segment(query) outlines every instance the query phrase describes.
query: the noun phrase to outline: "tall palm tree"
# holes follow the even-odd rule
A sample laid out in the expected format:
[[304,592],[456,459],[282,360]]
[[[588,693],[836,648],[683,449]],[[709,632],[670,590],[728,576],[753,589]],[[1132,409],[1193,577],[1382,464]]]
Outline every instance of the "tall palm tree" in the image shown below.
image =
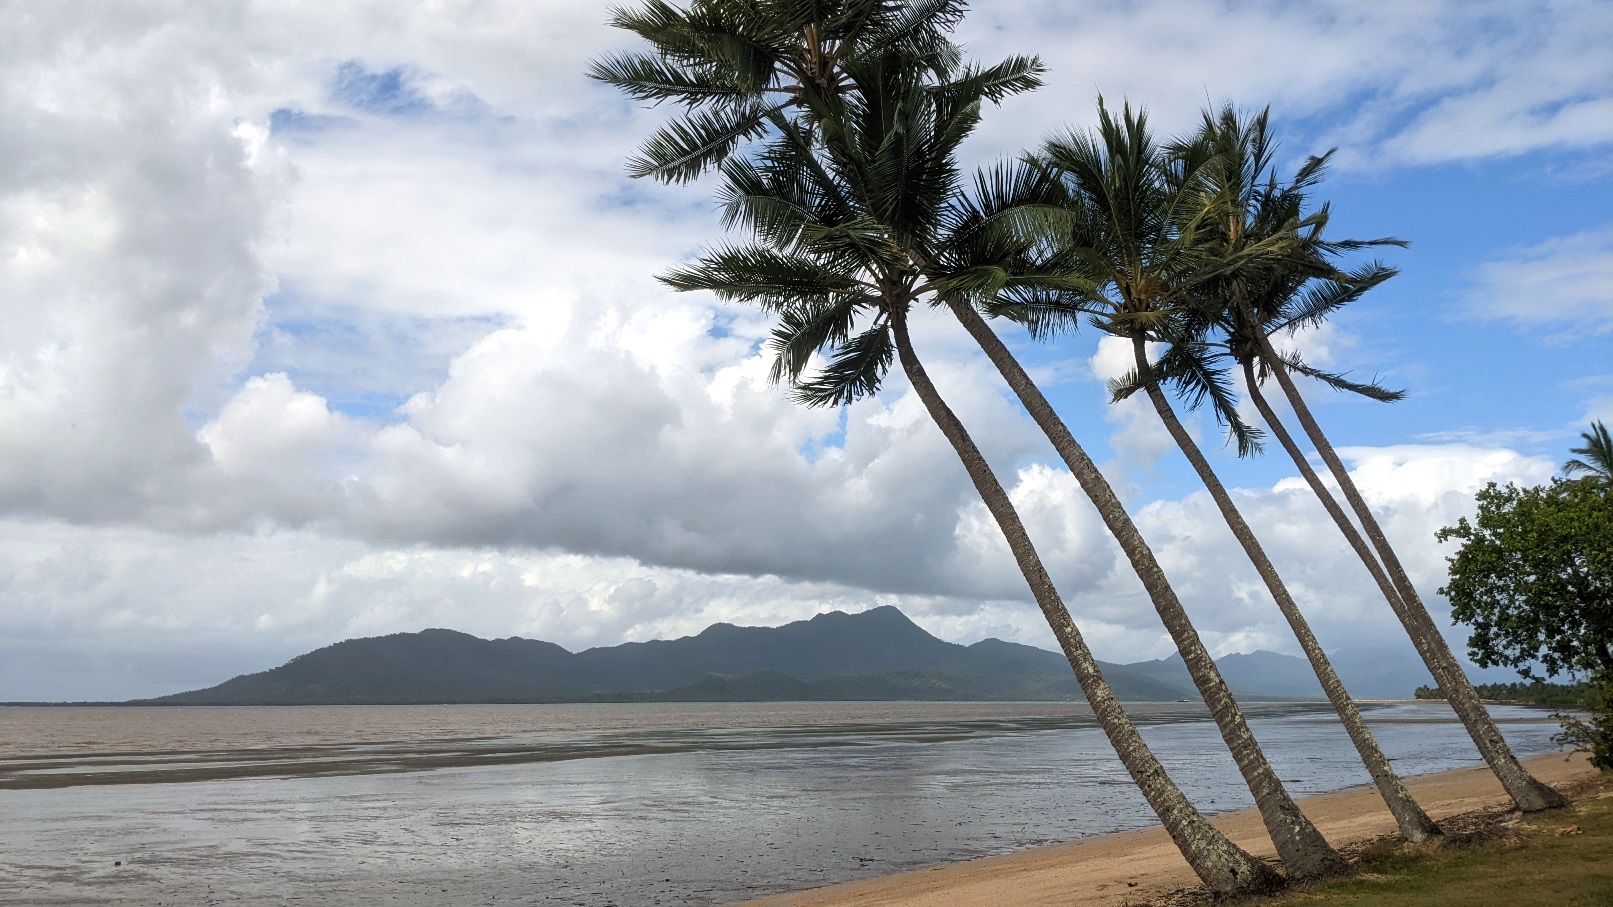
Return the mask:
[[1613,488],[1613,440],[1606,426],[1600,420],[1591,424],[1591,431],[1580,434],[1586,443],[1580,447],[1571,448],[1570,452],[1584,457],[1571,458],[1563,464],[1562,471],[1566,477],[1585,472],[1584,478]]
[[[1411,796],[1378,745],[1282,579],[1206,457],[1176,415],[1147,352],[1150,340],[1169,344],[1167,356],[1178,386],[1188,388],[1193,407],[1209,397],[1245,452],[1254,446],[1255,433],[1243,425],[1203,345],[1196,340],[1191,309],[1184,312],[1179,292],[1221,279],[1221,269],[1184,235],[1219,202],[1219,194],[1202,192],[1196,170],[1217,164],[1206,137],[1178,145],[1171,161],[1145,141],[1117,136],[1099,146],[1091,142],[1058,143],[1056,160],[1076,185],[1075,265],[1088,281],[1062,293],[1066,316],[1060,320],[1056,298],[1040,308],[1032,332],[1042,336],[1058,328],[1075,329],[1084,319],[1131,341],[1135,366],[1131,374],[1111,384],[1117,401],[1141,389],[1173,440],[1187,458],[1288,623],[1405,839],[1416,842],[1439,833],[1439,828]],[[1151,156],[1151,160],[1114,164],[1116,149]],[[1141,118],[1106,122],[1109,129],[1124,132],[1142,127]],[[1266,243],[1284,253],[1288,237],[1277,232]],[[1117,176],[1118,170],[1141,175],[1128,189]]]
[[[1368,549],[1335,501],[1328,510],[1352,547],[1365,563],[1426,665],[1481,754],[1521,812],[1530,812],[1561,807],[1568,802],[1557,792],[1531,775],[1519,762],[1494,723],[1409,578],[1368,505],[1306,405],[1288,371],[1267,339],[1262,337],[1262,361],[1268,365],[1268,373],[1276,378],[1300,423],[1364,529],[1372,548]],[[1326,506],[1333,498],[1290,438],[1284,438],[1284,447]],[[1280,423],[1256,388],[1250,395],[1275,434]],[[1260,381],[1253,368],[1245,368],[1249,380]]]
[[[1421,809],[1389,763],[1289,590],[1221,480],[1179,418],[1160,385],[1167,375],[1195,409],[1206,399],[1215,400],[1216,417],[1230,429],[1242,455],[1254,450],[1258,432],[1243,425],[1211,349],[1201,341],[1193,300],[1159,299],[1158,323],[1129,330],[1135,370],[1110,385],[1116,401],[1142,390],[1156,414],[1191,465],[1291,629],[1345,730],[1405,839],[1418,842],[1440,832],[1437,824]],[[1289,254],[1290,236],[1281,228],[1253,237],[1231,228],[1215,208],[1238,197],[1235,178],[1245,173],[1236,155],[1221,155],[1216,148],[1217,131],[1227,123],[1240,124],[1235,111],[1226,107],[1218,121],[1208,110],[1197,135],[1170,148],[1177,174],[1162,165],[1160,201],[1208,218],[1193,228],[1202,234],[1194,243],[1160,232],[1133,238],[1139,242],[1174,242],[1177,257],[1186,258],[1173,280],[1188,287],[1217,286],[1271,268],[1270,262],[1246,254],[1266,246],[1280,269]],[[1137,287],[1139,280],[1123,278],[1127,268],[1112,255],[1087,255],[1087,265],[1103,262],[1097,288],[1112,290],[1125,282]],[[1081,314],[1109,319],[1117,301],[1106,297],[1076,299],[1068,326],[1077,326]],[[1149,341],[1168,345],[1163,370],[1147,356]],[[1215,265],[1232,254],[1245,262],[1228,271]],[[1251,126],[1265,135],[1267,113],[1260,113]],[[1101,218],[1100,227],[1127,222],[1122,218]],[[1144,261],[1151,257],[1133,252],[1122,260]],[[1177,202],[1178,194],[1198,195],[1198,201]],[[1265,168],[1265,157],[1255,165],[1255,177]],[[1171,279],[1171,268],[1161,268],[1161,279]],[[1147,300],[1132,300],[1132,307],[1147,305]],[[1165,260],[1170,253],[1159,253],[1152,260]],[[1160,221],[1174,219],[1164,212]],[[1242,215],[1231,223],[1242,225]]]
[[[1148,131],[1145,117],[1127,107],[1118,121],[1100,102],[1098,135],[1073,135],[1047,143],[1040,164],[1027,168],[1051,179],[1018,181],[1031,190],[1011,199],[997,197],[977,219],[1014,221],[1024,210],[1038,210],[1054,238],[1039,240],[1053,249],[1050,263],[985,299],[985,308],[1043,327],[1083,315],[1095,318],[1104,329],[1126,336],[1156,324],[1162,302],[1181,290],[1176,281],[1188,260],[1177,252],[1176,237],[1193,218],[1175,204],[1188,195],[1169,191],[1159,166],[1162,159]],[[1271,769],[1236,702],[1149,546],[1110,486],[1036,386],[974,307],[954,298],[948,306],[995,365],[1072,472],[1140,578],[1243,775],[1286,868],[1297,878],[1338,872],[1342,860],[1299,809]],[[1075,238],[1069,242],[1057,234],[1067,232]]]
[[[1228,248],[1259,243],[1269,236],[1284,233],[1300,237],[1291,253],[1263,266],[1225,273],[1201,298],[1226,334],[1225,347],[1241,366],[1251,400],[1378,586],[1486,762],[1522,811],[1559,807],[1565,802],[1558,793],[1534,778],[1522,767],[1494,724],[1409,579],[1372,512],[1312,414],[1293,379],[1295,371],[1335,387],[1391,402],[1402,394],[1311,367],[1296,354],[1280,354],[1270,341],[1274,333],[1316,323],[1395,273],[1375,262],[1354,272],[1342,272],[1329,261],[1338,254],[1375,245],[1402,244],[1399,240],[1329,241],[1323,238],[1328,212],[1303,213],[1308,191],[1323,175],[1329,155],[1312,157],[1286,185],[1277,182],[1270,165],[1272,144],[1263,115],[1244,122],[1229,108],[1214,122],[1207,116],[1204,130],[1215,144],[1220,163],[1206,171],[1219,178],[1225,213],[1220,240]],[[1282,424],[1264,396],[1260,385],[1267,378],[1275,379],[1365,532],[1358,531]]]
[[[893,358],[899,358],[913,389],[954,448],[998,525],[1098,719],[1124,765],[1188,861],[1208,886],[1224,892],[1270,888],[1277,876],[1207,823],[1166,774],[1118,703],[1041,563],[1010,501],[966,431],[936,391],[912,347],[906,323],[914,302],[968,284],[968,275],[936,280],[921,268],[926,255],[943,258],[950,239],[948,204],[959,192],[955,148],[975,127],[981,103],[1035,86],[1039,63],[1015,58],[996,67],[960,69],[952,47],[900,47],[883,54],[841,42],[831,54],[833,75],[794,83],[792,117],[781,107],[766,114],[765,130],[707,129],[730,137],[728,147],[697,156],[666,154],[667,167],[643,171],[667,179],[690,179],[692,160],[703,168],[722,161],[725,222],[751,231],[757,241],[719,249],[663,278],[675,288],[711,290],[721,298],[764,306],[780,318],[772,338],[775,379],[788,379],[798,399],[811,405],[837,405],[876,392]],[[937,4],[848,2],[814,7],[832,18],[854,8],[870,20],[880,13],[914,14]],[[723,74],[728,58],[687,54],[675,62],[714,84],[738,81]],[[695,3],[704,29],[719,15],[743,18],[768,4]],[[749,159],[731,155],[740,137],[758,137],[770,137],[764,149]],[[799,30],[804,48],[832,29],[815,22]],[[597,75],[629,86],[639,84],[625,65]],[[829,363],[810,378],[802,377],[818,352],[827,350]],[[656,35],[684,33],[669,23],[644,35],[665,52]],[[675,11],[655,5],[659,22],[672,22]],[[799,49],[775,55],[786,60],[803,57]],[[778,78],[756,78],[751,83],[773,85]],[[686,147],[711,148],[711,143],[688,141]],[[763,30],[733,26],[736,35]],[[639,87],[641,97],[663,88]],[[657,72],[661,85],[675,81]]]
[[1276,569],[1199,447],[1182,425],[1154,375],[1145,353],[1145,338],[1134,337],[1138,382],[1144,387],[1153,408],[1206,487],[1223,518],[1251,562],[1286,620],[1379,792],[1406,841],[1419,842],[1442,832],[1415,800],[1391,766]]

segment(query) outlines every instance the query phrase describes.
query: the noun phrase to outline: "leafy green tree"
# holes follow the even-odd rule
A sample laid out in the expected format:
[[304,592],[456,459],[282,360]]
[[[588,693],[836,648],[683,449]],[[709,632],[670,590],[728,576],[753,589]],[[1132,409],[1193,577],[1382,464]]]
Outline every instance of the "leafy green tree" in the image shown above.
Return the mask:
[[[1537,682],[1536,665],[1551,677],[1561,673],[1589,677],[1585,699],[1591,718],[1559,713],[1564,731],[1554,739],[1591,754],[1593,766],[1613,772],[1613,493],[1592,468],[1590,476],[1574,480],[1555,479],[1548,485],[1522,488],[1510,483],[1504,487],[1491,483],[1477,494],[1477,515],[1437,532],[1440,541],[1459,540],[1460,548],[1450,559],[1450,581],[1442,591],[1451,601],[1453,618],[1472,627],[1468,652],[1479,666],[1508,665]],[[1573,452],[1596,457],[1598,440],[1606,437],[1600,422],[1585,437],[1589,444]]]
[[1562,724],[1562,732],[1553,736],[1553,741],[1561,745],[1571,746],[1575,751],[1589,753],[1591,765],[1605,772],[1613,772],[1613,680],[1605,674],[1588,683],[1584,703],[1589,712],[1588,720],[1580,714],[1559,711],[1552,714]]
[[[676,288],[711,290],[723,298],[763,306],[780,318],[771,343],[776,356],[775,377],[789,381],[798,399],[812,405],[837,405],[877,391],[893,359],[898,359],[915,391],[957,453],[1001,530],[1112,745],[1190,864],[1210,888],[1228,891],[1270,887],[1276,876],[1205,821],[1167,776],[1113,696],[1040,561],[1009,499],[964,428],[939,396],[911,345],[906,323],[914,302],[965,294],[984,277],[970,266],[947,270],[956,250],[978,247],[978,233],[961,228],[969,221],[955,162],[955,148],[975,127],[981,104],[1035,86],[1040,66],[1020,57],[986,69],[961,67],[955,48],[867,44],[848,39],[821,56],[832,74],[791,82],[792,103],[768,111],[754,133],[690,113],[687,139],[673,127],[680,152],[648,143],[641,172],[669,180],[685,179],[721,161],[726,224],[751,231],[757,241],[719,249],[664,278]],[[735,38],[769,30],[800,35],[799,46],[773,55],[776,60],[812,58],[816,37],[847,17],[929,18],[933,3],[746,3],[696,2],[686,17],[710,33],[725,16]],[[647,64],[669,59],[716,84],[736,80],[727,42],[705,35],[703,48],[691,52],[677,11],[652,2],[656,28],[637,28],[659,51]],[[595,74],[645,98],[666,90],[667,72],[640,76],[621,66]],[[765,136],[765,147],[748,158],[731,154],[741,139]],[[752,73],[747,86],[775,85],[777,77]],[[815,19],[804,24],[788,18],[795,10],[810,10]],[[828,364],[805,377],[820,351]],[[776,15],[790,27],[750,21]],[[701,99],[688,94],[679,98],[696,109]],[[643,20],[618,14],[619,24]]]
[[[1508,683],[1476,684],[1475,689],[1482,698],[1489,701],[1516,702],[1538,705],[1587,705],[1592,695],[1592,686],[1589,682],[1581,681],[1569,684],[1549,683],[1537,678],[1528,683],[1516,682]],[[1441,700],[1445,698],[1443,691],[1436,687],[1418,686],[1413,695],[1420,700]]]
[[1451,600],[1453,619],[1472,627],[1468,650],[1475,663],[1485,667],[1503,665],[1514,667],[1526,678],[1534,678],[1537,664],[1549,678],[1560,674],[1613,675],[1613,494],[1593,480],[1555,480],[1544,486],[1528,487],[1488,485],[1477,494],[1477,513],[1472,521],[1464,518],[1436,533],[1441,541],[1457,540],[1461,546],[1450,559],[1449,583],[1440,591]]

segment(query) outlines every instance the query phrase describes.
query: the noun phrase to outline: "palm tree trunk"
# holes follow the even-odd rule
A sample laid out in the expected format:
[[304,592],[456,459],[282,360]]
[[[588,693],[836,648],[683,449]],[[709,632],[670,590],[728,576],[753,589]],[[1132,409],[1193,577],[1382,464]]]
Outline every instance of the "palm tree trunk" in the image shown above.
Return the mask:
[[1505,741],[1408,578],[1368,506],[1314,418],[1268,339],[1260,336],[1261,355],[1285,393],[1295,413],[1371,540],[1371,550],[1322,482],[1259,391],[1251,359],[1243,361],[1250,397],[1370,573],[1479,751],[1520,811],[1528,812],[1566,806],[1564,797],[1525,771]]
[[1119,758],[1192,868],[1209,888],[1221,892],[1250,892],[1271,889],[1281,881],[1273,870],[1235,845],[1200,814],[1166,773],[1120,705],[1059,596],[1006,493],[959,420],[942,399],[912,349],[904,312],[896,311],[890,319],[902,368],[929,414],[956,451],[979,494],[1001,529],[1036,601],[1067,658],[1087,700]]
[[1282,862],[1292,878],[1307,878],[1337,873],[1345,863],[1298,808],[1271,768],[1241,711],[1155,558],[1113,490],[1024,371],[978,312],[965,303],[952,303],[952,311],[993,362],[1060,455],[1097,510],[1137,573],[1172,639],[1249,788]]
[[1387,574],[1372,553],[1365,539],[1350,520],[1331,492],[1321,480],[1265,398],[1256,380],[1252,359],[1243,361],[1244,372],[1250,398],[1281,445],[1295,463],[1299,471],[1376,583],[1381,593],[1398,616],[1404,607]]
[[1374,738],[1283,581],[1198,445],[1186,431],[1152,373],[1143,336],[1133,337],[1133,348],[1138,372],[1153,407],[1175,442],[1187,457],[1216,504],[1225,521],[1263,581],[1292,630],[1338,716],[1406,841],[1418,842],[1441,833],[1439,827],[1413,799]]

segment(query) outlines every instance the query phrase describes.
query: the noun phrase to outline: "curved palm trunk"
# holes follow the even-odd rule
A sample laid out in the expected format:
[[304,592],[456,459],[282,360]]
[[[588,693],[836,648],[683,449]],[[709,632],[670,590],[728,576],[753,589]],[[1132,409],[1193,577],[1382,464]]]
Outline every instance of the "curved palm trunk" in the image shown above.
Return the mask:
[[1057,638],[1092,709],[1119,758],[1190,865],[1208,887],[1220,892],[1246,892],[1270,889],[1281,881],[1275,872],[1231,842],[1192,806],[1146,745],[1112,691],[1054,587],[1009,498],[959,420],[941,398],[912,349],[904,314],[899,312],[890,319],[902,368],[930,416],[956,450],[974,485],[1005,536],[1036,601]]
[[1272,563],[1197,444],[1186,431],[1151,372],[1143,337],[1132,338],[1136,365],[1153,408],[1206,487],[1224,519],[1262,579],[1301,646],[1328,699],[1339,717],[1406,841],[1418,842],[1441,833],[1437,825],[1413,799],[1383,753]]
[[[1251,400],[1377,584],[1480,753],[1520,810],[1527,812],[1564,806],[1567,802],[1556,791],[1534,778],[1522,767],[1483,706],[1471,684],[1399,564],[1375,519],[1334,451],[1266,339],[1260,341],[1271,368],[1299,419],[1373,541],[1371,548],[1320,479],[1260,391],[1251,360],[1242,362]],[[1374,549],[1385,558],[1382,565],[1373,554]]]
[[1241,711],[1154,556],[1114,492],[1040,392],[978,312],[965,303],[951,304],[952,311],[995,365],[1063,459],[1131,563],[1168,631],[1252,794],[1279,855],[1292,878],[1310,878],[1342,871],[1345,863],[1299,809],[1272,770]]

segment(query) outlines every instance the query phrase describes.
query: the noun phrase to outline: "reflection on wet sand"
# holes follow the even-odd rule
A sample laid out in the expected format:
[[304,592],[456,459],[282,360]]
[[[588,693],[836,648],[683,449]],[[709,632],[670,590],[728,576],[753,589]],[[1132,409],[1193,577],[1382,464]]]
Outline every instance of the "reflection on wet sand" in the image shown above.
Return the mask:
[[[602,704],[511,706],[244,707],[36,709],[0,707],[0,789],[390,772],[678,752],[867,745],[889,742],[942,742],[982,735],[1031,732],[1090,725],[1090,709],[1074,703],[725,703],[721,704]],[[1200,714],[1203,707],[1145,704],[1135,707],[1141,721],[1167,721]],[[1268,706],[1280,710],[1314,710],[1314,704]]]
[[[1082,707],[1068,704],[788,703],[780,704],[101,710],[0,710],[0,904],[230,903],[400,903],[713,904],[1137,827],[1152,819]],[[1314,705],[1251,706],[1254,728],[1278,770],[1298,796],[1365,782],[1336,718]],[[1202,708],[1171,703],[1138,707],[1146,736],[1195,801],[1211,811],[1240,808],[1249,799]],[[1472,763],[1471,746],[1442,705],[1395,705],[1368,713],[1387,750],[1408,775]],[[1520,754],[1546,751],[1555,725],[1536,710],[1495,711]],[[26,722],[57,724],[29,738],[12,735]]]

